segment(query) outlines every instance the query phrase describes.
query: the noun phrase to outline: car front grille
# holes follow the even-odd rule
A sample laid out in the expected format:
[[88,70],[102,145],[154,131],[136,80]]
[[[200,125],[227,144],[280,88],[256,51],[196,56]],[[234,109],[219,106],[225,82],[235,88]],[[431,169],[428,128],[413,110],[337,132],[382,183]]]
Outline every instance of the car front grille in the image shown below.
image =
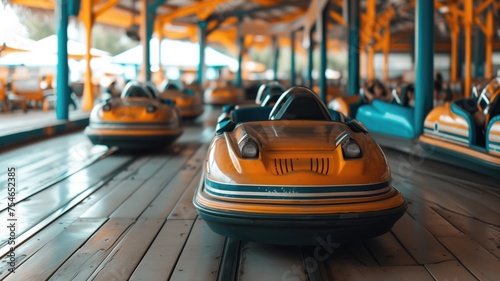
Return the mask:
[[276,158],[272,160],[274,165],[271,165],[271,172],[275,175],[284,175],[296,171],[307,171],[314,172],[320,174],[327,175],[332,168],[331,158]]

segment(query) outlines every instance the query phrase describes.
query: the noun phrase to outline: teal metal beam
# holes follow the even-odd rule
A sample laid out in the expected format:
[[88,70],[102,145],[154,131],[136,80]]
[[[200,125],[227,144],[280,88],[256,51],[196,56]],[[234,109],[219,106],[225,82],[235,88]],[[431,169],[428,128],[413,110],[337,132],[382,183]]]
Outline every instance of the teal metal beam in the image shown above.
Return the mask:
[[278,39],[276,35],[273,35],[272,39],[273,51],[273,80],[277,81],[278,79],[278,71],[279,53],[279,44]]
[[148,2],[148,9],[151,13],[155,13],[158,7],[167,2],[167,0],[147,0]]
[[205,54],[206,40],[206,35],[207,21],[200,21],[198,22],[199,42],[199,63],[197,71],[197,81],[199,85],[203,85],[204,67]]
[[69,4],[68,8],[69,16],[73,16],[77,17],[79,14],[81,4],[81,0],[71,0],[73,1],[69,1],[68,6]]
[[484,33],[480,30],[480,28],[476,26],[474,31],[475,33],[474,35],[475,37],[473,41],[473,59],[474,77],[478,78],[486,76],[485,75],[485,65],[486,61],[485,50],[485,37]]
[[295,31],[292,31],[290,36],[291,46],[291,53],[290,72],[290,86],[292,87],[296,85],[296,78],[295,59]]
[[57,98],[56,105],[56,115],[58,120],[69,120],[69,100],[70,98],[69,83],[68,46],[67,47],[68,36],[67,32],[69,17],[69,11],[68,0],[60,0],[56,2],[56,22],[58,22],[57,28],[58,44],[58,51],[57,58],[58,56],[57,73],[57,85],[56,94]]
[[360,84],[360,33],[359,35],[360,27],[360,22],[359,18],[360,12],[360,0],[352,0],[346,1],[348,12],[348,28],[349,32],[348,37],[349,42],[348,49],[348,95],[350,96],[359,94]]
[[457,61],[457,79],[461,79],[464,78],[464,71],[465,51],[465,42],[464,33],[462,29],[461,29],[458,36]]
[[245,51],[244,48],[244,35],[242,30],[242,26],[243,22],[242,21],[242,17],[238,18],[237,34],[238,54],[238,69],[236,75],[236,86],[241,88],[242,84],[242,79],[243,59],[243,55]]
[[415,137],[423,133],[423,124],[426,116],[433,106],[433,76],[434,66],[433,62],[434,52],[434,0],[428,0],[424,1],[416,1],[416,21],[415,25],[416,29],[415,37],[416,49],[416,59],[415,66],[416,72],[415,95],[414,122]]
[[[143,82],[151,81],[151,74],[150,51],[150,42],[152,38],[154,23],[156,15],[156,11],[159,6],[166,2],[166,0],[147,0],[141,3],[146,6],[143,6],[143,10],[145,11],[145,25],[142,27],[143,29],[144,38],[141,38],[141,42],[143,47],[143,57],[144,73],[144,77],[145,81]],[[161,48],[161,42],[158,43],[160,44],[159,48]],[[161,64],[161,60],[159,63]]]
[[143,43],[143,60],[145,75],[145,79],[144,83],[151,80],[151,72],[150,51],[150,42],[152,37],[154,20],[154,14],[152,15],[151,13],[147,12],[146,28],[145,37]]
[[321,19],[320,42],[320,58],[319,77],[320,97],[325,104],[327,101],[327,80],[326,76],[327,62],[327,37],[328,19],[329,15],[328,14],[329,8],[328,3],[324,8],[321,15]]
[[313,85],[313,77],[312,75],[314,63],[313,62],[314,41],[313,35],[315,28],[316,27],[314,27],[310,29],[308,36],[309,36],[309,40],[308,57],[307,79],[308,83],[308,87],[312,89]]

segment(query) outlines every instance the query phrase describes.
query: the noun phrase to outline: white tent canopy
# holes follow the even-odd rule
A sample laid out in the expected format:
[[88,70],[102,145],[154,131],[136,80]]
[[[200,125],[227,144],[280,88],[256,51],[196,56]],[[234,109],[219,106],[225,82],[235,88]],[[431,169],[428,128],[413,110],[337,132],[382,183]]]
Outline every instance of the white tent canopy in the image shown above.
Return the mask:
[[[199,63],[199,44],[189,42],[164,39],[161,44],[161,65],[164,66],[191,67],[197,67]],[[210,67],[223,66],[237,67],[237,60],[226,55],[210,47],[205,47],[205,64]],[[142,64],[143,56],[143,48],[141,44],[113,57],[112,62],[117,64],[130,65],[138,65]],[[153,38],[150,43],[150,61],[151,65],[158,65],[159,59],[159,54],[158,39]]]
[[51,66],[53,67],[57,65],[57,55],[53,54],[50,54],[42,52],[35,52],[32,51],[28,52],[16,52],[7,54],[4,56],[0,57],[0,66],[19,66],[36,67]]
[[[21,65],[33,67],[42,66],[56,66],[58,61],[57,52],[58,48],[57,43],[57,35],[52,35],[40,40],[31,42],[27,39],[23,46],[28,50],[24,52],[13,52],[0,56],[0,66],[19,66]],[[80,60],[84,58],[86,50],[85,44],[71,40],[67,40],[68,48],[68,58]],[[104,51],[92,48],[91,51],[91,55],[95,57],[109,57],[108,53]],[[19,38],[17,41],[22,42]],[[71,60],[69,60],[71,65]]]
[[[49,52],[57,54],[58,48],[58,39],[57,35],[51,35],[39,40],[34,43],[31,49],[35,51],[43,50]],[[81,59],[85,56],[86,50],[86,45],[80,42],[72,40],[67,40],[68,51],[68,55]],[[95,48],[91,48],[90,52],[92,56],[98,56],[100,57],[109,55],[109,53]]]

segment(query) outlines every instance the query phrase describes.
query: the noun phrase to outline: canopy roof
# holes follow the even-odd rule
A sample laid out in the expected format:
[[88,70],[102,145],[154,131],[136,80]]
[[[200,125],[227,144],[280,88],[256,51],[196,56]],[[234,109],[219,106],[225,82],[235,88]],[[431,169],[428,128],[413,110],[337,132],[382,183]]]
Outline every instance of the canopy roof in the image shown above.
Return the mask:
[[21,52],[30,50],[35,41],[27,38],[25,38],[12,32],[3,32],[2,33],[0,29],[0,56],[4,57],[3,56],[9,53],[16,52]]

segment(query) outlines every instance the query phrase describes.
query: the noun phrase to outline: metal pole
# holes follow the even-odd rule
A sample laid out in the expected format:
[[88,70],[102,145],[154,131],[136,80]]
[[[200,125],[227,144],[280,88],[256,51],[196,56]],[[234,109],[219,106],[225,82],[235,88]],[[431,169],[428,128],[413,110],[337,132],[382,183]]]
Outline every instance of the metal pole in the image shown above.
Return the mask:
[[484,77],[485,63],[485,54],[484,50],[485,46],[485,38],[484,33],[478,28],[480,27],[475,27],[474,34],[475,32],[475,38],[473,42],[473,57],[474,65],[473,63],[474,69],[474,77]]
[[327,103],[327,81],[326,77],[327,59],[327,30],[328,8],[328,3],[324,8],[321,15],[321,19],[320,50],[320,62],[319,77],[320,97],[323,102]]
[[68,4],[68,0],[58,0],[56,7],[56,15],[58,24],[57,28],[58,42],[58,50],[57,81],[57,86],[56,93],[57,97],[56,114],[58,120],[68,120],[69,115],[68,111],[69,101],[69,87],[68,83],[69,79],[68,50],[67,44],[68,38],[67,30],[69,18]]
[[348,90],[348,95],[350,96],[355,95],[359,93],[360,69],[360,44],[359,37],[360,23],[359,16],[360,4],[360,0],[351,0],[347,1],[348,17],[348,26],[349,32],[348,37],[349,41],[348,50],[348,75],[349,79]]
[[313,68],[313,61],[314,41],[313,34],[315,27],[314,29],[314,26],[312,27],[308,35],[310,44],[309,42],[308,57],[308,63],[307,74],[308,84],[309,88],[313,89],[313,78],[312,74]]
[[278,79],[278,71],[279,53],[279,46],[278,39],[276,35],[273,35],[272,40],[274,54],[273,67],[273,80],[277,81]]
[[[375,31],[376,11],[376,0],[366,0],[367,4],[366,11],[366,15],[368,23],[365,25],[364,30],[368,29],[368,35],[371,41],[374,39]],[[369,80],[375,79],[374,59],[375,53],[375,49],[373,45],[369,45],[367,53],[367,75]]]
[[236,86],[241,88],[242,84],[242,75],[243,63],[244,43],[244,35],[242,29],[242,17],[238,17],[238,32],[237,36],[239,52],[238,55],[238,68],[236,76]]
[[151,74],[150,51],[150,42],[152,37],[153,31],[153,26],[155,18],[155,12],[149,8],[149,1],[141,1],[141,8],[142,12],[141,25],[142,32],[141,37],[141,43],[143,47],[143,72],[144,70],[143,82],[151,81]]
[[465,66],[464,89],[464,97],[470,97],[471,89],[471,78],[472,48],[472,31],[474,14],[473,7],[473,0],[464,0],[464,20],[463,18],[464,23],[465,41]]
[[204,85],[203,84],[204,68],[205,53],[206,37],[206,32],[207,22],[205,21],[199,21],[198,24],[198,29],[199,33],[198,37],[199,41],[199,63],[197,73],[197,81],[200,86]]
[[416,79],[417,83],[415,83],[415,104],[414,119],[415,137],[423,133],[423,124],[426,114],[432,109],[433,103],[433,74],[434,68],[433,64],[434,48],[433,44],[434,40],[434,0],[427,0],[425,1],[416,1],[416,21],[415,25],[416,58],[416,62],[415,66],[416,70]]
[[292,30],[290,39],[291,41],[291,47],[290,45],[291,50],[291,54],[290,71],[290,86],[292,87],[296,85],[296,79],[295,74],[296,76],[295,61],[295,31],[293,31]]

